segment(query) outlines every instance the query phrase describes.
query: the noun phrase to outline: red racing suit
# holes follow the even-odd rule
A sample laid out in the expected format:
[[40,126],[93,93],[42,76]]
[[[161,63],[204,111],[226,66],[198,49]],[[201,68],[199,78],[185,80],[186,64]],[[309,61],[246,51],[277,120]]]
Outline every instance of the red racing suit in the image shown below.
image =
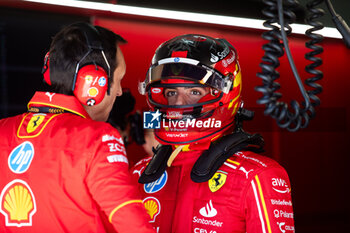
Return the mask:
[[149,222],[149,218],[142,204],[141,198],[136,185],[131,178],[124,146],[118,131],[107,123],[92,120],[75,97],[52,93],[37,92],[28,104],[30,112],[0,120],[0,232],[48,232],[52,233],[69,232],[99,232],[155,232]]
[[[273,233],[277,232],[286,233],[294,232],[293,209],[291,199],[291,187],[287,173],[278,163],[273,160],[249,151],[238,152],[230,157],[217,171],[209,181],[200,183],[193,182],[190,177],[191,170],[202,151],[179,152],[172,164],[157,181],[146,184],[139,184],[139,189],[143,194],[143,202],[151,218],[151,222],[159,233],[259,233]],[[131,171],[136,180],[140,177],[150,159],[150,157],[137,163]]]

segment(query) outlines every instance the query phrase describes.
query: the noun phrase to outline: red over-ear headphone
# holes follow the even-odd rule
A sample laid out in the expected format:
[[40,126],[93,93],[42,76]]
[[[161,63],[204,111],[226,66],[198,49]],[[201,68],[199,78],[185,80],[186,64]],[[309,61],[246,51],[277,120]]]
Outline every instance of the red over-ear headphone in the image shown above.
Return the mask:
[[51,85],[50,75],[49,66],[49,52],[47,52],[44,59],[44,64],[42,69],[42,73],[44,78],[44,81],[49,85]]
[[107,86],[108,78],[107,74],[103,68],[97,65],[92,64],[86,65],[79,69],[77,74],[75,88],[73,92],[74,94],[80,102],[86,105],[92,106],[100,103],[103,99],[107,90]]
[[[98,104],[103,100],[106,93],[109,94],[109,84],[108,80],[110,76],[110,67],[103,50],[102,43],[99,37],[99,33],[95,27],[89,24],[85,23],[78,23],[74,25],[79,27],[82,31],[86,39],[87,45],[89,49],[87,53],[83,57],[76,65],[76,71],[74,75],[72,90],[77,99],[84,105],[92,106]],[[93,64],[84,65],[80,67],[80,63],[89,55],[92,50],[100,50],[103,57],[108,68],[108,73],[100,66]],[[51,85],[49,63],[50,58],[48,52],[45,56],[42,72],[44,79],[47,84]]]

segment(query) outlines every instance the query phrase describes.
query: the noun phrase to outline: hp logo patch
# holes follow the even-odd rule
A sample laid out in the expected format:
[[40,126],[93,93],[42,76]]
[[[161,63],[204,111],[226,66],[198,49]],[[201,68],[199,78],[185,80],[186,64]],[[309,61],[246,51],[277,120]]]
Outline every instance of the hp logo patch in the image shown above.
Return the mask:
[[144,189],[146,193],[154,193],[162,189],[165,185],[167,181],[167,176],[168,176],[166,171],[165,171],[160,178],[155,181],[151,183],[144,184]]
[[34,155],[34,148],[31,142],[27,141],[25,141],[14,149],[13,149],[8,158],[8,164],[11,171],[18,174],[23,173],[28,170],[29,167],[33,159]]
[[161,114],[158,109],[156,112],[144,112],[143,115],[143,121],[144,119],[143,125],[144,129],[158,129],[160,128],[160,124]]

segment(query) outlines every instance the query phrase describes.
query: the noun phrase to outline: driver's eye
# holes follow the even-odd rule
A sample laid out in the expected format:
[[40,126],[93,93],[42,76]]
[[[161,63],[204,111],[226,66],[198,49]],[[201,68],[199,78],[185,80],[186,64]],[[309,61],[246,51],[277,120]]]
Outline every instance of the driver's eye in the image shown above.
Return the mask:
[[167,97],[171,97],[176,95],[176,91],[170,90],[166,90],[165,95]]
[[191,90],[191,94],[194,95],[201,95],[202,93],[200,91],[196,90]]

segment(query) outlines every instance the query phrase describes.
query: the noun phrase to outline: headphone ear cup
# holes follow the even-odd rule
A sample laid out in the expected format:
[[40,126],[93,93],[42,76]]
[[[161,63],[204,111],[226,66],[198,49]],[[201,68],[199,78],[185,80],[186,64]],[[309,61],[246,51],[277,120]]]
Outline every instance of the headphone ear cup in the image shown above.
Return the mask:
[[73,92],[76,97],[81,103],[85,105],[92,106],[100,103],[103,99],[107,90],[108,84],[108,76],[106,72],[102,67],[96,65],[90,64],[92,65],[87,65],[80,68],[77,74],[75,87]]
[[44,64],[42,69],[42,73],[44,78],[44,81],[49,85],[51,85],[50,75],[49,64],[49,52],[47,52],[44,59]]

